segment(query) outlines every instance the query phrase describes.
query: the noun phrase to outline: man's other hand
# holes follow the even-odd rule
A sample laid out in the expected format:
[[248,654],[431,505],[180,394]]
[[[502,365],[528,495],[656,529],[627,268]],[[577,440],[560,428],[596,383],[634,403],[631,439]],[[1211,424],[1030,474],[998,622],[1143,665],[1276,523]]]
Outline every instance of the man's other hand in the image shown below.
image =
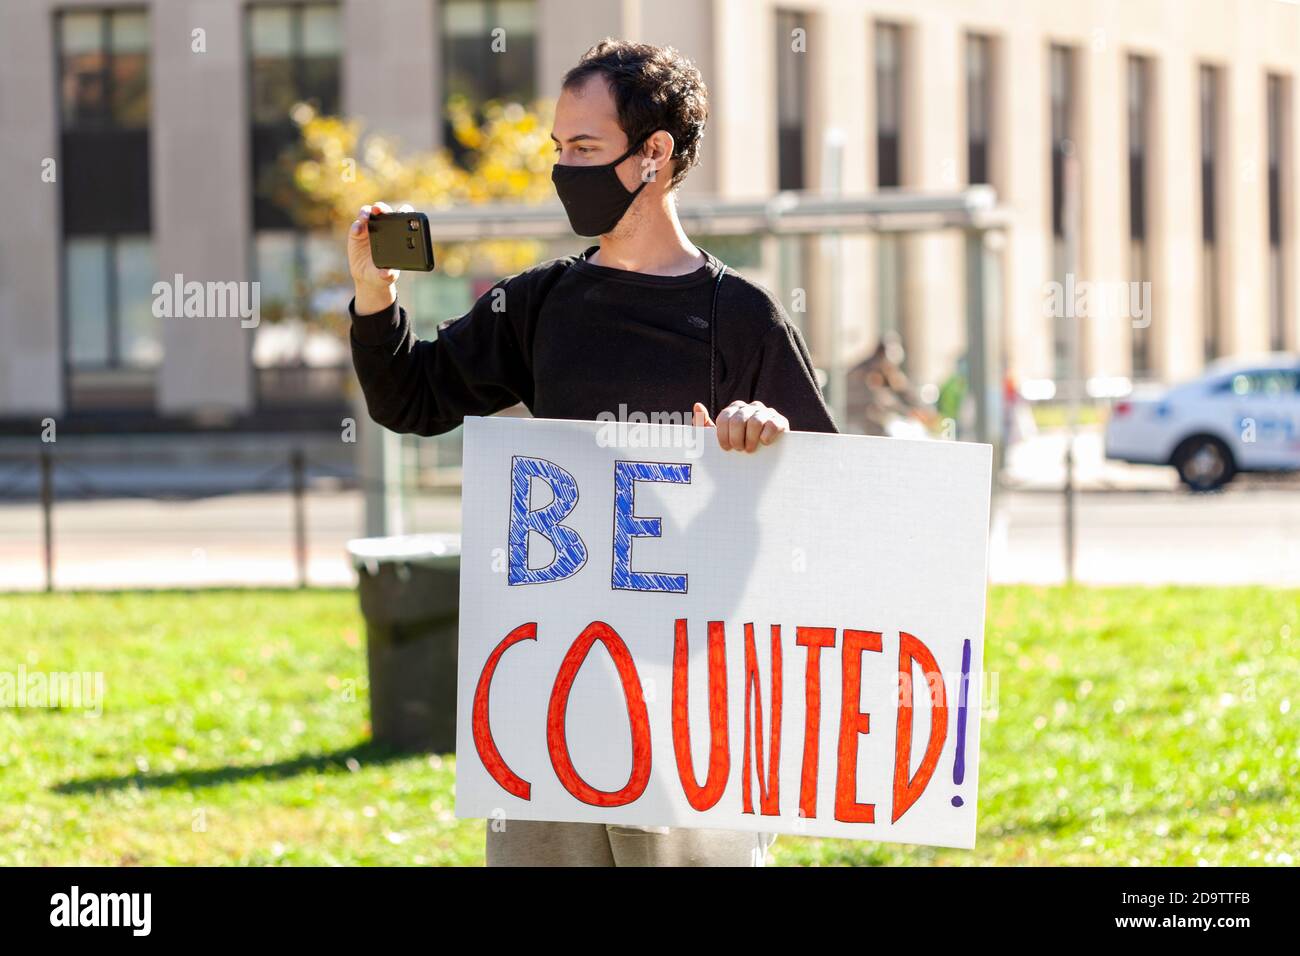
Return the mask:
[[707,408],[701,403],[695,403],[693,411],[693,424],[698,427],[715,427],[720,449],[753,452],[761,445],[771,445],[782,434],[790,430],[789,422],[784,415],[760,402],[745,402],[738,400],[728,405],[720,414],[716,423],[710,418]]

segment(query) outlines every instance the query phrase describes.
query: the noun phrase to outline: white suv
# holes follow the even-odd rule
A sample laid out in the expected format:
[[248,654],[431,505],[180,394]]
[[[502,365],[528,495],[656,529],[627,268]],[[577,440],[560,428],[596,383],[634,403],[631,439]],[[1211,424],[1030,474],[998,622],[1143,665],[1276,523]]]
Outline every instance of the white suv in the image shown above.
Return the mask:
[[1107,458],[1137,463],[1173,465],[1184,483],[1194,490],[1209,491],[1224,485],[1239,471],[1300,471],[1300,356],[1278,353],[1251,360],[1233,359],[1212,363],[1200,379],[1153,394],[1138,394],[1114,404],[1106,430],[1105,446]]

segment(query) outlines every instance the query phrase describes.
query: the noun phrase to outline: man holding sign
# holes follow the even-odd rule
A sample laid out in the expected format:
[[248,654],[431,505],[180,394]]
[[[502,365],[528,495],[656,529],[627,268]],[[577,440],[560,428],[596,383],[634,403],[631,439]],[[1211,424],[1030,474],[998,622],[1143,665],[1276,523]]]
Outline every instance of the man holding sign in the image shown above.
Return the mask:
[[[552,132],[558,160],[552,177],[576,233],[600,237],[583,255],[553,260],[495,284],[465,316],[444,324],[436,341],[419,341],[396,300],[396,271],[375,268],[367,241],[366,218],[390,208],[381,203],[364,208],[348,234],[348,255],[356,293],[351,305],[353,359],[372,418],[394,431],[430,435],[450,431],[467,416],[487,415],[522,402],[537,418],[645,420],[714,426],[719,450],[754,452],[789,430],[834,432],[802,337],[770,294],[734,273],[687,238],[677,217],[675,190],[697,160],[707,114],[707,91],[696,67],[672,49],[607,39],[590,50],[565,78]],[[508,814],[488,827],[488,864],[760,863],[771,839],[759,833],[605,826],[603,822],[533,822]],[[625,487],[645,477],[624,472]]]
[[[971,846],[973,838],[979,714],[967,680],[980,666],[990,457],[987,447],[800,434],[835,430],[817,387],[806,347],[776,301],[688,241],[676,216],[674,189],[696,160],[708,106],[697,70],[672,50],[605,40],[567,75],[553,130],[559,161],[552,176],[576,233],[601,236],[598,246],[501,281],[432,342],[417,341],[396,301],[395,273],[375,268],[364,238],[369,206],[351,229],[354,359],[372,417],[393,430],[433,435],[466,422],[458,720],[457,813],[488,818],[487,863],[575,865],[761,865],[775,832]],[[520,402],[547,422],[480,418]],[[716,444],[695,440],[717,415]]]
[[[721,830],[748,832],[750,849],[774,832],[970,847],[974,845],[979,703],[991,449],[985,445],[792,432],[755,457],[732,455],[683,426],[466,418],[456,780],[458,816],[488,817],[490,832],[503,823],[505,840],[523,819],[607,825],[603,862],[690,859],[685,847],[710,847],[695,861],[738,862],[747,841]],[[686,828],[651,837],[637,827]],[[575,848],[592,831],[573,829]]]

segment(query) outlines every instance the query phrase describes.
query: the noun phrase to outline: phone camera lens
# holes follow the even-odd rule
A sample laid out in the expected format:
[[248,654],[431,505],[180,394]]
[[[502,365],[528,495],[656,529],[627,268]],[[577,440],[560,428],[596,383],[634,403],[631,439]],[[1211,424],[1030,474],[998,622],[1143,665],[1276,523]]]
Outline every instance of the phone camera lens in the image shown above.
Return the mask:
[[416,219],[409,219],[408,222],[408,229],[411,231],[419,231],[419,221]]

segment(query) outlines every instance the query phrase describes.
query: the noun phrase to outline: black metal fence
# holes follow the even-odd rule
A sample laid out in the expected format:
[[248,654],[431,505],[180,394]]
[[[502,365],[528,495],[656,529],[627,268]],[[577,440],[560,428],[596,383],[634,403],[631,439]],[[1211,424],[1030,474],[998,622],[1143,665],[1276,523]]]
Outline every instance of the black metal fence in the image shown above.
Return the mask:
[[173,502],[191,501],[228,495],[288,491],[291,499],[291,538],[285,545],[292,550],[297,587],[308,586],[308,530],[306,508],[310,479],[328,478],[351,491],[383,486],[360,478],[354,474],[329,463],[309,460],[303,449],[294,447],[252,480],[228,481],[172,491],[134,490],[122,482],[107,482],[88,472],[85,462],[73,456],[59,455],[48,445],[32,456],[0,455],[0,503],[32,500],[34,490],[40,513],[40,549],[46,591],[54,591],[56,560],[55,513],[58,502],[119,499]]

